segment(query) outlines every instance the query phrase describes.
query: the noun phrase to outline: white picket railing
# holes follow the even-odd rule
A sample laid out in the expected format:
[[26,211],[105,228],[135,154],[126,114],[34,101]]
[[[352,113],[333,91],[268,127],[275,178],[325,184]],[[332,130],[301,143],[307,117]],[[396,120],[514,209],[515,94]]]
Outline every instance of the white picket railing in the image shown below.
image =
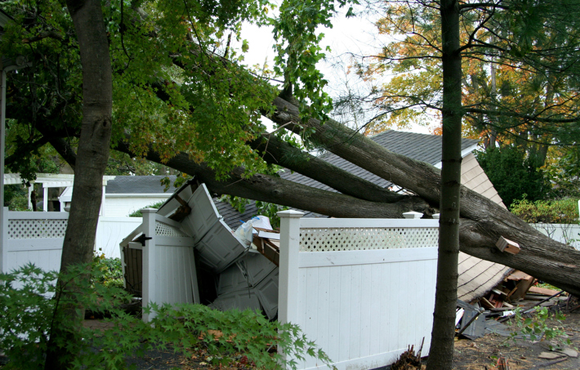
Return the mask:
[[[423,355],[429,349],[434,305],[437,255],[438,220],[332,219],[300,219],[302,213],[293,211],[280,212],[281,224],[278,317],[282,323],[291,322],[300,326],[308,338],[315,341],[331,358],[338,369],[369,369],[390,364],[412,344],[417,350],[424,338]],[[325,368],[310,358],[300,364],[299,369]]]

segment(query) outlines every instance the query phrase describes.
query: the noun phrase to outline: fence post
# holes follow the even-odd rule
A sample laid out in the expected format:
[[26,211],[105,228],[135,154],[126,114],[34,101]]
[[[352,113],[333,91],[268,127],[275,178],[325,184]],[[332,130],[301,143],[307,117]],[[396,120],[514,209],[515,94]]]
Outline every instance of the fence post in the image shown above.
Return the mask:
[[281,219],[280,236],[279,284],[278,311],[278,320],[282,323],[297,323],[298,301],[299,246],[300,224],[300,219],[305,213],[291,210],[283,211],[277,213]]
[[[142,307],[144,308],[152,303],[156,301],[156,284],[158,272],[156,267],[155,248],[156,250],[155,233],[156,219],[155,217],[157,210],[150,208],[146,208],[141,210],[143,217],[143,226],[142,231],[145,237],[150,238],[144,241],[145,244],[143,249],[142,260],[143,265],[142,268]],[[156,314],[152,312],[148,314],[144,312],[142,316],[143,321],[146,322],[150,321]]]
[[8,245],[7,247],[8,241],[8,225],[9,211],[8,207],[2,207],[2,212],[0,215],[1,219],[0,220],[1,224],[0,233],[0,273],[8,273]]

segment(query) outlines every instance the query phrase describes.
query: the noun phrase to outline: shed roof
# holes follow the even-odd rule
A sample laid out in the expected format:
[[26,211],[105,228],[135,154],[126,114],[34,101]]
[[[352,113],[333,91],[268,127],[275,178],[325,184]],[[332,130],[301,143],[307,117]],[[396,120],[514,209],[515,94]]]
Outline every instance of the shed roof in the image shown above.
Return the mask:
[[[175,175],[166,176],[160,175],[154,176],[116,176],[113,180],[109,180],[106,187],[106,194],[158,194],[165,193],[172,194],[176,189],[173,185],[176,179]],[[167,191],[165,191],[165,186],[160,181],[168,176],[171,185]]]
[[[442,136],[389,130],[371,137],[371,139],[390,151],[420,161],[428,163],[440,169],[442,150]],[[382,187],[389,187],[392,183],[332,153],[326,153],[319,158],[333,165]],[[317,181],[295,172],[295,173],[285,169],[281,174],[282,178],[302,184],[321,189],[334,191],[333,189]],[[462,139],[462,158],[477,148],[478,140],[466,139]]]

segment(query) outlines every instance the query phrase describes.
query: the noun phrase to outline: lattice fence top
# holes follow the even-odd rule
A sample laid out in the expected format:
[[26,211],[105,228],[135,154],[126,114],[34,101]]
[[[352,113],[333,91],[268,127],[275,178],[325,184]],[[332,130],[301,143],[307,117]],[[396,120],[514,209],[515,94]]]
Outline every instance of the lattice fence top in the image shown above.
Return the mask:
[[187,234],[186,234],[177,228],[174,227],[157,221],[155,224],[155,235],[161,236],[174,237],[187,237]]
[[41,239],[64,238],[68,219],[12,219],[8,221],[8,239]]
[[416,248],[437,247],[438,239],[438,228],[304,228],[300,230],[300,250],[314,252],[327,251],[370,250],[377,249]]

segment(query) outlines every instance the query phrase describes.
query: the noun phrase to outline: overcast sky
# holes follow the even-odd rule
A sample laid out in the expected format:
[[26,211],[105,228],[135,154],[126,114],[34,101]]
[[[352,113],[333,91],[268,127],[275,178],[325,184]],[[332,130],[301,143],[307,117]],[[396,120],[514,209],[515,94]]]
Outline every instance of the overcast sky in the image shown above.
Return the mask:
[[[351,54],[358,56],[366,56],[375,54],[380,48],[382,41],[378,37],[372,20],[367,17],[356,17],[346,18],[343,11],[332,20],[333,29],[320,29],[325,35],[323,42],[323,49],[330,45],[331,51],[324,62],[319,64],[319,68],[329,82],[326,92],[334,97],[344,92],[348,88],[355,90],[362,90],[369,88],[353,74],[347,74],[346,70],[352,59]],[[247,24],[243,28],[242,37],[249,41],[249,50],[245,57],[244,63],[249,66],[262,65],[266,62],[268,66],[272,69],[275,53],[273,49],[274,40],[270,29]],[[414,127],[406,131],[429,133],[429,128],[422,127]],[[361,124],[376,113],[368,111],[367,117],[359,118]]]

